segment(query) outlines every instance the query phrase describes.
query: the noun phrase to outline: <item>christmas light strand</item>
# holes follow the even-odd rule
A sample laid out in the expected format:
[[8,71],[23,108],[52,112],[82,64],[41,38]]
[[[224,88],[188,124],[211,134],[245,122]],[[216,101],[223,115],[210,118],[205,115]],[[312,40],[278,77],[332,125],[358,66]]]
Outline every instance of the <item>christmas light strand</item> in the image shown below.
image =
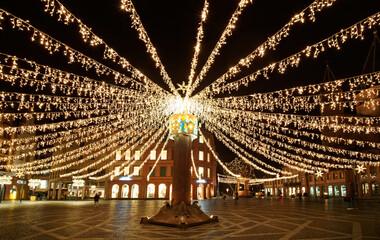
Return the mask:
[[315,13],[323,10],[328,7],[332,6],[336,0],[316,0],[303,10],[297,14],[287,23],[279,30],[275,34],[270,37],[246,57],[239,60],[239,62],[229,69],[228,72],[219,77],[218,80],[225,81],[231,78],[237,74],[241,71],[241,67],[249,68],[255,58],[264,56],[267,50],[275,50],[276,46],[279,45],[282,40],[289,36],[291,31],[292,27],[298,23],[305,23],[305,20],[309,20],[315,22],[316,18]]
[[241,15],[246,6],[247,6],[253,2],[253,0],[240,0],[240,1],[236,9],[230,19],[222,34],[208,58],[206,62],[202,68],[199,74],[196,78],[194,82],[186,92],[186,97],[189,97],[191,94],[203,79],[206,74],[211,67],[214,62],[216,56],[220,54],[220,51],[221,47],[227,43],[227,38],[232,35],[233,31],[235,28],[240,15]]
[[203,27],[203,23],[206,21],[208,13],[208,7],[209,5],[208,0],[205,0],[204,3],[203,9],[201,15],[201,19],[197,32],[196,43],[194,49],[194,54],[191,63],[190,74],[188,78],[189,81],[187,86],[186,93],[186,97],[189,97],[190,86],[192,85],[194,76],[195,76],[195,72],[197,65],[198,61],[198,57],[201,49],[201,45],[204,35]]
[[169,87],[172,93],[173,93],[177,96],[179,96],[179,94],[177,90],[173,84],[171,79],[166,71],[164,66],[161,61],[156,50],[151,41],[141,21],[140,17],[137,12],[131,0],[121,0],[121,9],[124,10],[129,13],[132,23],[131,27],[135,29],[138,33],[138,36],[141,41],[143,41],[148,52],[155,63],[156,68],[160,68],[160,74],[162,77],[164,81]]
[[[223,168],[227,173],[235,177],[239,177],[241,176],[230,171],[224,163],[220,160],[218,156],[207,141],[205,141],[206,145],[209,149],[213,155],[214,157],[217,161]],[[201,130],[199,128],[198,131],[199,129],[199,133],[203,138],[204,136]]]
[[78,24],[79,32],[82,36],[82,40],[86,43],[90,44],[90,46],[99,46],[103,45],[105,49],[103,54],[103,58],[109,59],[118,64],[123,68],[125,68],[135,76],[147,83],[148,82],[152,85],[158,86],[156,83],[152,82],[149,78],[142,74],[142,72],[134,67],[127,59],[121,56],[102,39],[98,36],[87,26],[78,18],[72,13],[61,3],[57,0],[41,0],[45,5],[45,12],[48,12],[51,16],[58,15],[58,21],[64,22],[64,24],[69,25],[70,23],[74,23]]
[[278,73],[284,74],[287,68],[292,67],[298,67],[302,57],[310,57],[317,58],[319,54],[329,48],[341,49],[341,45],[352,39],[364,39],[364,32],[369,29],[373,29],[380,24],[380,11],[356,23],[345,29],[343,29],[327,38],[312,45],[308,46],[304,49],[284,59],[269,65],[249,75],[229,83],[226,83],[226,79],[217,79],[210,85],[202,90],[199,94],[210,97],[227,91],[229,92],[238,90],[242,86],[248,86],[249,83],[255,81],[260,76],[267,78],[269,78],[269,74],[273,72],[277,68]]

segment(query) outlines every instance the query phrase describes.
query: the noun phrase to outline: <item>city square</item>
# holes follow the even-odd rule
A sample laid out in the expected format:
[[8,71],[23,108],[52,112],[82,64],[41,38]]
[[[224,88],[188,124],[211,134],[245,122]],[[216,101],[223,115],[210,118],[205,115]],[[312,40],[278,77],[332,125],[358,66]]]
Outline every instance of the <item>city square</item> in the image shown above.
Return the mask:
[[141,1],[131,0],[94,1],[90,0],[2,0],[0,7],[0,239],[380,239],[380,36],[380,0],[294,0],[290,1],[258,0]]
[[117,200],[101,201],[99,207],[95,208],[92,201],[62,201],[16,202],[6,202],[0,206],[1,219],[0,232],[1,239],[284,239],[380,239],[380,202],[362,202],[360,209],[348,211],[345,204],[339,199],[332,199],[321,201],[291,199],[243,198],[236,200],[229,198],[225,201],[218,199],[200,201],[199,205],[206,213],[218,215],[219,222],[193,227],[183,230],[164,226],[140,224],[141,217],[152,215],[164,202],[160,200]]

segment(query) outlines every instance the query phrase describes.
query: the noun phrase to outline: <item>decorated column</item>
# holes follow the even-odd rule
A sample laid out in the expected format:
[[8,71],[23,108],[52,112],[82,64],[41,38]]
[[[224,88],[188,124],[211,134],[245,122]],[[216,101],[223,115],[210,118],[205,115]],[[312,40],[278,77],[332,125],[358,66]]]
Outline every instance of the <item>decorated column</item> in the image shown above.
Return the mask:
[[174,152],[173,177],[172,200],[171,204],[165,204],[158,213],[150,217],[142,218],[141,223],[149,223],[184,228],[217,221],[217,217],[213,216],[210,217],[201,210],[199,205],[195,204],[191,204],[190,198],[191,174],[190,170],[191,166],[191,156],[192,142],[197,136],[198,128],[197,117],[189,114],[175,114],[169,118],[169,126],[170,130],[169,137],[174,140],[175,148]]

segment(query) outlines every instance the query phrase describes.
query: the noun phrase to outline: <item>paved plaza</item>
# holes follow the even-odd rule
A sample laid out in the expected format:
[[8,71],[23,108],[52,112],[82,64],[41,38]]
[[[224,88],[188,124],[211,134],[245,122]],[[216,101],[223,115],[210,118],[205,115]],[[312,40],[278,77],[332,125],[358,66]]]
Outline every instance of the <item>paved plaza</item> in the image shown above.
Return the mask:
[[204,200],[199,203],[204,211],[210,215],[215,215],[219,216],[219,222],[190,228],[183,230],[162,226],[140,224],[140,218],[156,213],[163,204],[164,200],[101,200],[99,208],[95,208],[92,201],[41,201],[33,202],[5,201],[0,204],[0,239],[121,239],[258,239],[262,240],[273,239],[380,239],[380,201],[370,201],[361,203],[360,209],[348,211],[342,199],[333,199],[316,202],[311,200],[307,201],[295,199],[273,199],[241,198],[237,201],[229,198],[225,202],[221,199]]

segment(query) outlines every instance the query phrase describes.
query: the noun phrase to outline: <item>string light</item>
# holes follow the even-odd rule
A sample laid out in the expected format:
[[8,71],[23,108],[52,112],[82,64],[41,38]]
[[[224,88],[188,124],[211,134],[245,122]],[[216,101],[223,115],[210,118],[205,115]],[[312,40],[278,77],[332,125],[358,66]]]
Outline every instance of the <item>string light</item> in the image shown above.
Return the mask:
[[138,36],[140,40],[144,42],[146,48],[148,53],[150,54],[152,59],[154,60],[156,68],[160,68],[160,74],[163,78],[164,82],[168,85],[171,91],[177,96],[179,96],[179,94],[177,90],[174,86],[171,79],[165,69],[159,57],[155,47],[153,45],[147,33],[133,4],[131,0],[121,0],[121,9],[126,11],[127,12],[128,12],[132,22],[131,27],[135,29],[138,33]]
[[225,83],[227,79],[218,79],[198,93],[202,96],[208,96],[208,97],[228,91],[229,92],[238,90],[242,86],[248,86],[248,83],[256,80],[260,76],[267,78],[269,74],[273,72],[277,68],[278,73],[284,74],[288,67],[298,67],[302,57],[308,57],[313,56],[313,58],[317,58],[321,52],[325,51],[328,48],[333,48],[340,50],[342,44],[346,43],[350,39],[364,39],[364,30],[373,29],[380,24],[380,11],[362,20],[347,28],[342,30],[323,40],[310,46],[308,46],[303,50],[296,53],[284,59],[269,65],[249,75],[229,83]]
[[45,12],[48,12],[51,16],[58,15],[58,21],[63,21],[67,26],[71,23],[77,23],[79,30],[79,32],[82,36],[82,40],[86,43],[90,44],[90,46],[99,46],[103,45],[105,49],[103,55],[103,59],[109,59],[126,69],[133,74],[133,78],[137,78],[158,88],[158,85],[152,81],[132,65],[130,63],[127,59],[121,56],[102,39],[98,36],[87,26],[78,18],[72,13],[61,3],[57,0],[41,0],[41,2],[45,3]]
[[280,43],[284,38],[288,37],[293,26],[297,23],[305,23],[305,17],[307,16],[309,20],[313,22],[316,20],[315,13],[323,10],[327,7],[331,7],[336,0],[316,0],[303,10],[299,13],[295,15],[292,19],[273,35],[269,38],[246,57],[239,60],[237,64],[230,68],[227,73],[223,74],[218,80],[225,81],[231,78],[237,74],[241,71],[241,67],[249,68],[255,58],[264,56],[266,51],[272,49],[274,50]]
[[[17,17],[10,13],[0,8],[0,13],[8,18],[13,28],[20,31],[34,32],[30,40],[35,41],[37,37],[40,39],[39,43],[47,50],[52,54],[56,52],[60,52],[68,57],[68,63],[72,63],[76,62],[81,64],[81,66],[87,70],[93,68],[98,75],[108,75],[112,74],[116,83],[120,83],[127,84],[127,83],[140,84],[133,79],[126,76],[108,67],[93,59],[61,42],[31,25],[30,23],[22,19]],[[141,78],[147,78],[138,71],[130,70],[132,77]],[[157,92],[163,90],[157,86],[151,85],[151,81],[146,80],[146,85],[152,88],[155,88]],[[122,65],[125,63],[119,63]]]
[[189,97],[191,94],[203,79],[206,74],[211,67],[214,62],[215,57],[220,54],[219,53],[221,47],[227,43],[227,37],[231,36],[235,28],[239,17],[242,13],[246,6],[252,3],[254,1],[252,0],[240,0],[238,6],[231,17],[227,25],[218,41],[214,47],[204,66],[202,68],[199,74],[192,85],[189,88],[186,94],[186,97]]
[[203,24],[206,20],[208,13],[208,8],[209,4],[207,0],[205,0],[203,8],[201,15],[201,20],[199,24],[198,31],[197,30],[196,44],[194,48],[194,54],[191,63],[190,74],[188,78],[189,82],[187,86],[186,93],[186,97],[189,97],[190,93],[190,86],[192,85],[194,76],[195,76],[195,70],[197,66],[198,61],[198,57],[201,49],[201,44],[204,36],[203,25]]

